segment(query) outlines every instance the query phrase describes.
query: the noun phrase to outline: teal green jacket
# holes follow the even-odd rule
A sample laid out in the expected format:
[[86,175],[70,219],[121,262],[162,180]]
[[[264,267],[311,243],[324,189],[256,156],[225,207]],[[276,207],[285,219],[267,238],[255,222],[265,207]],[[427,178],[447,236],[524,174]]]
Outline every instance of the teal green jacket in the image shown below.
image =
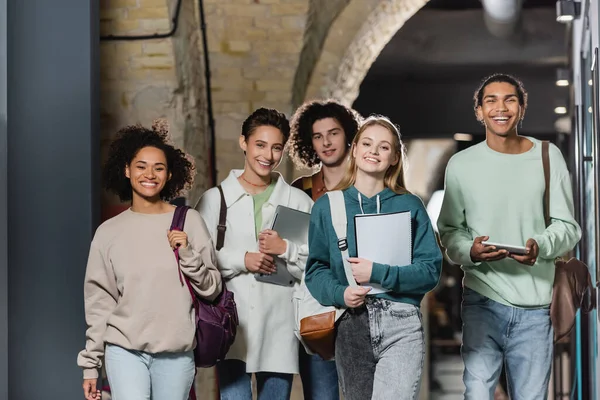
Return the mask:
[[[380,202],[380,213],[386,213],[410,211],[413,225],[413,247],[412,264],[401,266],[380,264],[374,262],[370,282],[378,284],[391,291],[373,296],[397,302],[407,303],[419,306],[424,294],[431,290],[437,285],[441,272],[442,256],[428,215],[420,199],[412,194],[397,194],[387,188],[370,199],[360,193],[354,186],[343,191],[347,217],[347,231],[348,249],[350,257],[357,257],[354,223],[354,216],[358,214],[377,214],[377,202]],[[307,262],[305,277],[306,284],[313,297],[323,305],[329,306],[346,307],[344,300],[344,291],[349,286],[345,275],[341,253],[338,247],[337,238],[332,223],[328,195],[323,195],[313,206],[309,231],[309,254]],[[358,198],[359,194],[362,200],[362,211]]]

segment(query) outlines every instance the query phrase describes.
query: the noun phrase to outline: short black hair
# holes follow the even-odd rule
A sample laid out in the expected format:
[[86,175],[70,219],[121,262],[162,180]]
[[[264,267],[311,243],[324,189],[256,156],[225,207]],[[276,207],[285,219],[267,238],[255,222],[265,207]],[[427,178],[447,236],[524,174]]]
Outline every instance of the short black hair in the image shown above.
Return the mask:
[[284,114],[275,109],[267,108],[258,108],[246,118],[242,125],[242,134],[246,140],[248,139],[255,129],[261,126],[271,126],[280,130],[284,137],[284,145],[290,135],[290,125],[289,121]]
[[528,95],[522,82],[517,78],[508,74],[496,73],[489,76],[483,80],[478,88],[475,92],[473,97],[474,103],[474,110],[477,115],[477,108],[482,105],[484,90],[489,84],[497,82],[509,83],[515,87],[519,103],[523,108],[524,112],[527,108],[527,103]]
[[118,131],[115,138],[110,145],[108,157],[103,169],[103,185],[105,189],[116,194],[122,202],[130,201],[132,197],[132,189],[130,181],[125,174],[125,169],[140,150],[146,147],[154,147],[164,152],[167,162],[167,171],[172,175],[160,193],[160,199],[169,201],[178,196],[183,191],[191,188],[194,178],[195,167],[191,157],[169,143],[168,130],[155,123],[152,130],[139,125],[128,126]]
[[333,100],[315,100],[305,103],[297,109],[292,118],[289,151],[290,156],[295,164],[300,167],[311,168],[320,163],[320,161],[312,145],[313,125],[318,120],[329,118],[334,118],[343,128],[347,145],[350,146],[359,128],[362,117],[356,111],[344,106]]

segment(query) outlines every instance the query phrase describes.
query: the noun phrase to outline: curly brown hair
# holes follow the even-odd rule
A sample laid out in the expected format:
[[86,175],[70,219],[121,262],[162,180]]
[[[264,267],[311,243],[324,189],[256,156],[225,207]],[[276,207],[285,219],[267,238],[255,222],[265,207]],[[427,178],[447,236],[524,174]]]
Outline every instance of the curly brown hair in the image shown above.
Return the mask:
[[312,126],[316,121],[327,118],[333,118],[338,121],[343,128],[347,145],[350,146],[359,128],[362,117],[356,111],[344,106],[333,100],[316,100],[305,103],[297,109],[292,118],[291,125],[291,132],[288,147],[289,154],[296,166],[307,168],[311,168],[321,163],[312,145]]
[[164,152],[167,162],[167,171],[171,173],[171,177],[166,183],[160,194],[160,198],[165,201],[169,201],[180,195],[183,191],[191,188],[194,178],[195,167],[191,157],[171,144],[169,139],[168,128],[163,121],[155,121],[151,130],[140,125],[128,126],[118,131],[115,138],[110,145],[108,158],[103,169],[103,184],[104,188],[118,195],[121,201],[125,202],[132,200],[132,187],[130,181],[125,174],[126,167],[141,149],[147,147],[154,147]]

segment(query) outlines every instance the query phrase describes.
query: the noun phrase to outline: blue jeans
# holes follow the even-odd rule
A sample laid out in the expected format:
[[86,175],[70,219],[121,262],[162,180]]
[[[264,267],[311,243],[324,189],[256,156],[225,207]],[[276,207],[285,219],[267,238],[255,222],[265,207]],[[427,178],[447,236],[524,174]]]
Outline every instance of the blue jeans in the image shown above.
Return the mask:
[[367,297],[365,306],[347,310],[338,323],[335,350],[335,357],[343,393],[344,400],[414,400],[418,399],[425,352],[423,330],[420,311],[416,306],[377,298]]
[[128,350],[115,345],[107,344],[105,354],[106,371],[111,390],[112,400],[187,400],[195,375],[195,366],[193,352],[171,353],[160,353],[152,354],[139,351]]
[[[235,360],[231,359],[222,361],[217,364],[217,371],[219,384],[220,400],[252,400],[251,374],[246,372],[246,363],[240,360]],[[258,400],[289,400],[291,393],[293,374],[278,373],[270,372],[259,372],[254,375],[256,375]]]
[[553,334],[549,308],[525,309],[507,306],[494,301],[466,287],[463,294],[462,318],[463,322],[463,343],[461,351],[465,367],[463,378],[466,389],[465,400],[478,400],[493,399],[494,391],[500,375],[503,361],[505,365],[510,398],[514,400],[538,400],[547,398],[549,380],[551,371],[553,348]]
[[299,345],[299,359],[300,375],[302,382],[304,396],[304,400],[339,400],[339,394],[338,377],[335,361],[326,361],[317,355],[310,355],[305,351],[304,346]]

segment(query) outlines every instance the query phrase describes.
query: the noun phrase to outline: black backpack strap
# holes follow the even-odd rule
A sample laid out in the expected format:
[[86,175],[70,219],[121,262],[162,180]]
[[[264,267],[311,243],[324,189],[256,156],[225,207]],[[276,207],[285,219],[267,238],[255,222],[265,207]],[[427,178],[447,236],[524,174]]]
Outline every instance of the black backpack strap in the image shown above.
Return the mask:
[[223,247],[226,229],[226,225],[227,207],[225,200],[224,194],[221,185],[217,185],[220,195],[220,203],[219,222],[217,226],[217,237],[216,250],[219,251]]

